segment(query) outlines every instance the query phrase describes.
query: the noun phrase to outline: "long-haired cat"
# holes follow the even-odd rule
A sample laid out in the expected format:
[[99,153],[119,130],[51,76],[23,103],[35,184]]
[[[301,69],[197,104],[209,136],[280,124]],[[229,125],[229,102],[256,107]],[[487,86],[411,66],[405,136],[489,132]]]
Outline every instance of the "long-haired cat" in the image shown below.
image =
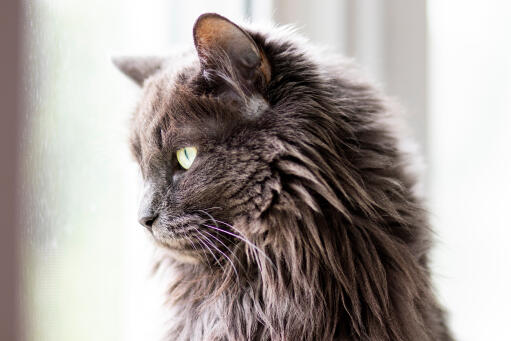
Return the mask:
[[417,180],[392,121],[393,110],[381,94],[357,75],[353,66],[340,59],[314,55],[308,45],[285,30],[262,32],[245,29],[219,15],[209,13],[198,17],[193,32],[195,50],[172,58],[122,58],[115,61],[120,69],[143,87],[143,96],[134,116],[131,143],[133,152],[140,165],[146,188],[139,214],[140,220],[167,255],[159,266],[171,267],[175,277],[169,287],[167,298],[176,313],[170,320],[168,340],[372,340],[452,340],[442,311],[433,294],[428,266],[430,231],[422,203],[415,190]]

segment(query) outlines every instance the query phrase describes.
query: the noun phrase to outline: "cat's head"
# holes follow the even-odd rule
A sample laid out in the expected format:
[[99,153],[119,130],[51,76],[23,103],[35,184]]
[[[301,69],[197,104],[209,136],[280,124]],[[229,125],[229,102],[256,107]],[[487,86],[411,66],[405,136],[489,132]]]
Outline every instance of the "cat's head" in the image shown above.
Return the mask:
[[[371,156],[364,157],[358,149],[360,143],[354,140],[354,127],[362,127],[379,108],[379,102],[371,100],[372,92],[352,78],[344,83],[330,75],[332,71],[325,65],[318,67],[303,51],[287,40],[245,30],[218,14],[204,14],[198,18],[193,31],[195,48],[179,56],[170,58],[123,58],[116,61],[117,66],[143,88],[143,95],[133,119],[131,144],[133,152],[141,168],[145,184],[145,192],[139,212],[140,223],[148,228],[157,241],[182,258],[194,260],[209,249],[220,258],[237,243],[247,244],[261,236],[265,245],[281,245],[284,234],[314,241],[319,231],[304,231],[296,225],[293,231],[279,231],[279,225],[288,227],[286,213],[301,221],[327,208],[319,208],[325,203],[348,218],[346,205],[339,198],[344,195],[347,203],[358,201],[357,208],[368,208],[367,197],[352,170],[349,153],[356,150],[358,161],[371,160]],[[273,220],[273,230],[265,229],[262,219]],[[340,87],[343,93],[339,100],[336,92]],[[351,115],[358,110],[364,115]],[[267,242],[273,236],[274,244]],[[347,107],[339,111],[340,104]]]
[[272,78],[271,64],[265,52],[248,32],[218,14],[204,14],[196,21],[193,32],[195,50],[173,57],[120,58],[113,61],[119,68],[143,88],[143,94],[133,119],[131,143],[133,153],[141,167],[145,185],[145,190],[139,213],[140,223],[148,228],[159,243],[175,251],[192,257],[196,249],[213,248],[226,239],[217,237],[226,231],[228,239],[244,234],[232,225],[237,218],[255,219],[269,207],[275,191],[279,191],[279,182],[271,165],[282,149],[278,134],[280,124],[272,112],[266,93]]

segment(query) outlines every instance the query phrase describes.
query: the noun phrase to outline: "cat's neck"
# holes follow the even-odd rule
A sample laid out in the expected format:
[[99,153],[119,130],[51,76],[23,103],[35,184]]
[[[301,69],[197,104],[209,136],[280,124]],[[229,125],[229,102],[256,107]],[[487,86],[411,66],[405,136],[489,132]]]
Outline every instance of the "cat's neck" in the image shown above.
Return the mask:
[[[427,280],[408,248],[382,233],[366,228],[372,224],[369,220],[359,219],[360,226],[342,226],[343,220],[340,215],[326,218],[309,210],[302,210],[299,217],[294,213],[279,211],[260,220],[250,222],[267,231],[260,240],[251,239],[252,246],[237,249],[236,258],[242,259],[243,266],[234,271],[225,263],[225,267],[180,264],[175,267],[177,277],[170,290],[170,295],[176,310],[174,331],[185,339],[221,339],[236,340],[251,339],[255,340],[278,339],[282,335],[291,340],[315,340],[319,337],[330,340],[355,333],[362,335],[393,335],[397,341],[409,335],[418,335],[420,339],[428,339],[417,332],[423,330],[409,322],[410,330],[404,330],[396,320],[403,319],[414,319],[418,325],[424,318],[415,306],[416,298],[428,296]],[[329,231],[336,231],[330,235],[319,239],[317,233],[320,228],[325,235],[325,223],[330,225]],[[273,244],[277,239],[286,243]],[[331,224],[338,224],[337,228],[332,228]]]

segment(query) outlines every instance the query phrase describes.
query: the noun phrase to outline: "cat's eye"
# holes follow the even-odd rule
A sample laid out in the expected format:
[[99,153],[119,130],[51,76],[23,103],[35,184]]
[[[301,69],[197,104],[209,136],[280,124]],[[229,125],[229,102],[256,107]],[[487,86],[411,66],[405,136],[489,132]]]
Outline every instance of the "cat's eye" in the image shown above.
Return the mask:
[[196,147],[186,147],[184,148],[178,149],[176,153],[177,160],[181,167],[185,169],[189,169],[193,163],[197,154],[197,150]]

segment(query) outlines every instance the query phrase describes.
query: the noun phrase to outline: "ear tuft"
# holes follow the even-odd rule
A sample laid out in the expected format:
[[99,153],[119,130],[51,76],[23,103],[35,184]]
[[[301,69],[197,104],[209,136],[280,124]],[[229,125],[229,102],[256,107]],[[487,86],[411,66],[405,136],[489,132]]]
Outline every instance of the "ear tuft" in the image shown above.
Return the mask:
[[226,53],[231,63],[245,81],[253,83],[258,77],[263,79],[266,84],[270,81],[271,75],[270,67],[267,59],[263,52],[247,32],[226,18],[215,13],[207,13],[200,16],[197,20],[194,26],[193,33],[195,46],[203,68],[215,68],[215,57]]
[[145,79],[154,74],[161,69],[164,63],[165,59],[164,57],[149,56],[145,57],[133,57],[123,56],[121,57],[113,57],[112,61],[115,66],[126,75],[134,81],[140,86],[142,86]]

